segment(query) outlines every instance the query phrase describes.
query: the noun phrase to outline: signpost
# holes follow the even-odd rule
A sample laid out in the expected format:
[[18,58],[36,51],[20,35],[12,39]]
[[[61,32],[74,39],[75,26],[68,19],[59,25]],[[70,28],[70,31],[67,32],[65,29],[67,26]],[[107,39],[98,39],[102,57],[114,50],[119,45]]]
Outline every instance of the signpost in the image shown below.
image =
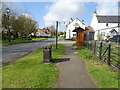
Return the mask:
[[57,50],[58,38],[58,21],[56,21],[56,48]]

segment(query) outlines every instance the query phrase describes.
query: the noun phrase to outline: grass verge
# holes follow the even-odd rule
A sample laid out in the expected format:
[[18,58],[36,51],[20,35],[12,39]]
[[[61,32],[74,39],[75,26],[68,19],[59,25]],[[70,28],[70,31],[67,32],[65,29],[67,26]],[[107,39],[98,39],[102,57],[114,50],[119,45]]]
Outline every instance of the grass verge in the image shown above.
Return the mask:
[[8,42],[8,40],[1,40],[0,43],[2,45],[7,45],[16,44],[28,42],[37,41],[42,40],[46,40],[46,38],[32,38],[32,40],[21,39],[11,40],[11,42]]
[[58,37],[60,38],[57,40],[61,41],[65,39],[63,37]]
[[32,38],[32,41],[37,41],[42,40],[46,40],[48,38]]
[[81,47],[77,50],[79,56],[85,61],[88,71],[88,72],[91,77],[100,88],[118,88],[118,74],[117,70],[116,70],[111,67],[110,67],[103,62],[99,60],[97,56],[93,56],[95,55],[91,52],[93,51],[88,50],[87,48]]
[[[58,76],[59,73],[57,68],[55,64],[56,63],[43,64],[42,61],[42,48],[39,49],[22,58],[6,66],[2,67],[2,72],[3,70],[2,77],[2,84],[3,88],[54,88],[55,86],[56,80]],[[64,54],[65,47],[63,45],[59,44],[58,47],[59,47],[56,51],[55,46],[56,45],[52,45],[53,47],[52,51],[53,55],[52,54],[53,59],[57,59],[62,57]]]

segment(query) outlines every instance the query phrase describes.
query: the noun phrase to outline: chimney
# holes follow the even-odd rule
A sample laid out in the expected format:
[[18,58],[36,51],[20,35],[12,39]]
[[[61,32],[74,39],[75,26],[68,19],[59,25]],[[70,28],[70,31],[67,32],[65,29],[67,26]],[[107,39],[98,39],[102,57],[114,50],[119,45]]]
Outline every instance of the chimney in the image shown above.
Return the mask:
[[70,22],[74,21],[72,20],[74,19],[70,18]]
[[95,9],[94,13],[95,17],[97,15],[97,11]]

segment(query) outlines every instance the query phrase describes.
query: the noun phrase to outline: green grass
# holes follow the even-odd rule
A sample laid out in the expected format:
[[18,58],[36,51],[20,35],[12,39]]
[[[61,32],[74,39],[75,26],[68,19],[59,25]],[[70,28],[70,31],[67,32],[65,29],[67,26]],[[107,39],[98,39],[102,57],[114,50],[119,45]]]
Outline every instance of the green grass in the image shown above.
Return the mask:
[[42,40],[46,40],[48,38],[32,38],[32,41],[37,41]]
[[58,37],[60,38],[57,40],[61,41],[65,38],[61,37]]
[[72,39],[72,41],[76,41],[76,37],[72,37],[71,41]]
[[[118,67],[120,67],[120,61],[119,60],[120,56],[119,52],[119,48],[118,48],[114,46],[119,46],[119,44],[114,42],[111,42],[111,49],[110,53],[111,51],[110,59],[111,63]],[[102,56],[103,54],[106,50],[109,44],[108,42],[103,42],[102,47]],[[100,45],[99,43],[96,43],[96,50],[97,48],[96,53],[99,54],[99,50],[98,52]],[[104,55],[102,59],[105,59],[108,55],[108,50]],[[94,50],[94,43],[96,42],[92,42],[92,47],[90,44],[89,49],[91,46]],[[93,50],[92,49],[92,51],[93,51]],[[116,53],[116,54],[115,55],[115,53]]]
[[118,88],[118,74],[117,70],[116,70],[109,66],[105,63],[99,60],[98,57],[93,54],[92,51],[88,50],[87,48],[81,47],[77,50],[79,56],[85,61],[87,68],[88,72],[91,77],[100,88]]
[[76,46],[76,42],[72,44],[72,46]]
[[[6,66],[2,67],[2,71],[3,73],[2,78],[2,82],[3,88],[54,88],[56,85],[55,84],[59,74],[58,70],[55,64],[56,63],[43,64],[42,57],[42,48],[39,49],[22,58]],[[52,45],[53,47],[53,56],[52,54],[53,59],[57,59],[62,57],[64,54],[65,47],[63,45],[59,44],[58,47],[59,47],[56,51],[55,46],[56,45]]]
[[0,41],[0,44],[3,45],[8,45],[21,43],[29,42],[42,40],[46,40],[46,38],[32,38],[32,40],[21,39],[11,40],[11,42],[8,42],[8,40],[4,40]]

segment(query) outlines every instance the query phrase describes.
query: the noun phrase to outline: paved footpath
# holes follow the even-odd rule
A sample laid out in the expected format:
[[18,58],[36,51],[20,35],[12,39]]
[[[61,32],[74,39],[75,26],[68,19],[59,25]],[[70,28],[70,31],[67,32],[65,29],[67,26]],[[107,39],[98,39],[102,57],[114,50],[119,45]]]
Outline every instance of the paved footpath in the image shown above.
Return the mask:
[[68,42],[64,41],[66,42],[59,42],[65,45],[66,47],[66,54],[64,58],[66,59],[68,59],[63,62],[57,64],[58,67],[60,71],[60,73],[57,84],[57,88],[97,88],[97,87],[92,80],[91,80],[86,71],[85,64],[81,59],[80,61],[80,57],[75,54],[75,50],[72,46],[72,43],[67,41]]

